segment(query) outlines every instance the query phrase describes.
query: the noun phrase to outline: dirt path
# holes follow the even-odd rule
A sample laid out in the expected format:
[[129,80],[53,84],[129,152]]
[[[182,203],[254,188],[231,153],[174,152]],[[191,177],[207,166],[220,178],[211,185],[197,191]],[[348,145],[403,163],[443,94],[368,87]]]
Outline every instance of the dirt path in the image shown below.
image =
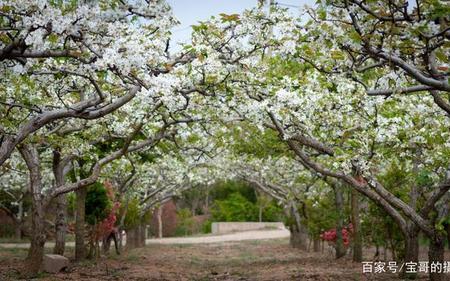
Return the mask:
[[273,239],[288,238],[290,235],[289,231],[285,229],[281,230],[270,230],[250,231],[234,233],[221,235],[211,236],[187,237],[161,238],[163,239],[147,239],[145,244],[196,244],[211,243],[228,242],[250,240],[258,240]]
[[[289,231],[285,229],[281,230],[277,229],[278,230],[265,230],[253,231],[241,232],[229,234],[211,236],[185,237],[177,237],[157,239],[147,239],[146,242],[147,245],[152,244],[194,244],[213,243],[228,242],[250,240],[258,240],[287,238],[290,234]],[[13,248],[21,249],[25,249],[29,248],[30,243],[0,243],[0,248],[15,249]],[[51,242],[47,242],[45,245],[46,248],[53,248],[55,243]],[[72,242],[67,242],[66,245],[68,247],[74,247],[76,243]]]

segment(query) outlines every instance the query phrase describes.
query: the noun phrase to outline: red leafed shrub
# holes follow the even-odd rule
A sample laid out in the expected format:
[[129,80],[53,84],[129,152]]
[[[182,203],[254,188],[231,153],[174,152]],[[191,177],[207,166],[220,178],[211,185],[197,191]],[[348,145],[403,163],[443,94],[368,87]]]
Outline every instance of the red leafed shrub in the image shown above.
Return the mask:
[[[325,241],[332,243],[336,243],[337,237],[335,228],[323,232],[320,236],[320,238]],[[343,242],[345,246],[349,246],[350,242],[350,235],[351,237],[353,231],[353,227],[352,224],[347,225],[349,226],[343,228],[342,231]]]
[[100,239],[109,235],[114,230],[116,221],[117,221],[117,217],[116,214],[120,207],[120,203],[118,202],[114,202],[108,217],[98,224],[97,231],[97,235],[98,239]]
[[95,236],[97,240],[101,240],[102,238],[107,237],[110,233],[114,231],[117,218],[116,214],[119,210],[120,206],[120,202],[114,202],[115,200],[114,192],[112,184],[108,181],[105,181],[103,184],[107,192],[107,195],[109,199],[112,203],[112,207],[110,208],[108,216],[99,223],[97,224]]

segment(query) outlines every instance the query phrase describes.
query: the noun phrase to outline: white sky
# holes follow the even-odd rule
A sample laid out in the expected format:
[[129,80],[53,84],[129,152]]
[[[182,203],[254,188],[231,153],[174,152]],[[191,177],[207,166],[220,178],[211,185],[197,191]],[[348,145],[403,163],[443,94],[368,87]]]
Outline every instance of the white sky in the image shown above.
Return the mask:
[[[256,6],[258,0],[166,0],[172,7],[175,15],[181,23],[178,27],[174,28],[172,38],[171,47],[177,49],[176,44],[178,42],[188,42],[191,34],[191,25],[195,24],[199,21],[205,20],[212,16],[222,13],[228,14],[239,13],[246,9]],[[276,2],[280,4],[281,6],[290,8],[294,13],[299,11],[300,7],[302,7],[306,4],[310,6],[314,6],[315,0],[281,0]]]

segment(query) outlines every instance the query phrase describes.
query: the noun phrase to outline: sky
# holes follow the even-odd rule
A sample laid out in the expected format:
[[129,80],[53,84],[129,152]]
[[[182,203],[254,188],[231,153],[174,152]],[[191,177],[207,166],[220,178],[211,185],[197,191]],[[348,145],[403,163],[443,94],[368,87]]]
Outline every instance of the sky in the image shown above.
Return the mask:
[[[181,24],[173,29],[172,48],[176,48],[176,42],[188,42],[191,32],[191,25],[195,24],[199,21],[205,20],[212,16],[222,13],[228,14],[239,13],[246,9],[256,6],[258,0],[166,0],[172,6],[174,14],[181,23]],[[313,6],[316,0],[281,0],[276,2],[283,7],[287,7],[294,13],[299,13],[299,9],[305,5]]]

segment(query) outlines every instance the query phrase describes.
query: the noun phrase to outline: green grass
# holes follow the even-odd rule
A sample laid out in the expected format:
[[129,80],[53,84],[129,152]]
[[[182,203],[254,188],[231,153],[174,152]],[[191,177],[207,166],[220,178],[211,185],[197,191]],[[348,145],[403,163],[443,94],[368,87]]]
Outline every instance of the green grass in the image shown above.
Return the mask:
[[39,272],[36,277],[37,279],[44,278],[51,276],[51,274],[44,272]]
[[14,237],[0,237],[0,243],[28,243],[31,241],[27,238],[19,239]]
[[13,258],[25,258],[28,252],[28,249],[14,248],[0,248],[1,253],[0,258],[0,260],[5,260]]
[[135,262],[139,261],[139,257],[137,255],[133,254],[129,254],[128,256],[127,254],[126,260],[130,262]]
[[[19,239],[15,237],[0,237],[0,243],[30,243],[30,239],[26,237],[26,238]],[[66,242],[74,242],[75,240],[75,236],[72,234],[67,234],[66,237]],[[47,242],[54,242],[54,239],[48,239]]]

